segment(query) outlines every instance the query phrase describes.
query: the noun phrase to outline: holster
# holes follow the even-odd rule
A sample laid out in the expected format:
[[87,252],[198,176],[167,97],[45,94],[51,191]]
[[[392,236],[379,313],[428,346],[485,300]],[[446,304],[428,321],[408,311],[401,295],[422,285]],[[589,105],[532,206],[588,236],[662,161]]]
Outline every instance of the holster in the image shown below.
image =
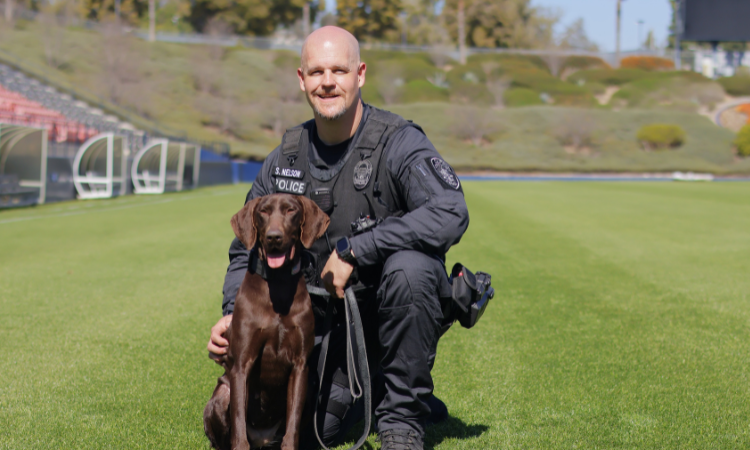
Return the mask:
[[475,325],[482,316],[489,302],[494,296],[495,291],[491,286],[491,276],[484,272],[473,273],[460,263],[456,263],[452,269],[449,281],[452,287],[452,298],[444,312],[445,319],[443,326],[445,332],[453,322],[458,321],[462,327],[469,329]]

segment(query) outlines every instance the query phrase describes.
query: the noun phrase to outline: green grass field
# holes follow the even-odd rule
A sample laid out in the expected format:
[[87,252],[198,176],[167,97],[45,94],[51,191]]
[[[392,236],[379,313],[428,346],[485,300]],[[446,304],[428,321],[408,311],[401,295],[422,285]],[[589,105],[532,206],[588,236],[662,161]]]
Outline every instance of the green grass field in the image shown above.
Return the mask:
[[[434,374],[437,394],[447,402],[452,419],[427,431],[427,449],[733,449],[750,447],[750,307],[750,183],[679,184],[671,183],[465,183],[472,223],[463,241],[450,252],[448,260],[493,273],[497,296],[474,330],[453,329],[441,340]],[[208,449],[200,417],[220,369],[207,359],[205,347],[210,327],[220,317],[221,287],[232,232],[228,220],[241,206],[248,186],[227,186],[169,195],[47,205],[31,209],[0,212],[0,449]],[[370,449],[380,448],[371,435]]]

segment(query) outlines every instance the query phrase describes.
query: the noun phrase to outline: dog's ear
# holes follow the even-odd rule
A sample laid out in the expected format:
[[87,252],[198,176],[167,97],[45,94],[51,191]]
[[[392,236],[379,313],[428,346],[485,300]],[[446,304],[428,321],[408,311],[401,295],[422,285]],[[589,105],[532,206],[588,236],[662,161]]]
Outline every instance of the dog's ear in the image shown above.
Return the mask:
[[253,218],[255,208],[259,202],[261,197],[258,197],[246,203],[242,209],[233,216],[230,222],[236,236],[245,246],[250,251],[254,246],[256,241],[257,231]]
[[309,249],[317,239],[323,236],[330,223],[330,219],[328,215],[320,209],[316,203],[307,197],[301,196],[296,196],[300,202],[302,207],[303,215],[300,240],[303,246]]

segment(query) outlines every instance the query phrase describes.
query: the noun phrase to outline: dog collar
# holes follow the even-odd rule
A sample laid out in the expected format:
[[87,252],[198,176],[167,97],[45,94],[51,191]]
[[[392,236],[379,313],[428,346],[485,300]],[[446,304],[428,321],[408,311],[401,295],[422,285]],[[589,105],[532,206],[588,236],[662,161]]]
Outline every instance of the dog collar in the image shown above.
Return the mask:
[[[251,252],[248,270],[252,273],[257,274],[267,281],[270,278],[276,278],[283,274],[279,269],[272,269],[268,267],[267,262],[260,259],[255,248]],[[301,254],[294,266],[293,266],[289,275],[294,276],[300,272],[302,263],[302,256]]]

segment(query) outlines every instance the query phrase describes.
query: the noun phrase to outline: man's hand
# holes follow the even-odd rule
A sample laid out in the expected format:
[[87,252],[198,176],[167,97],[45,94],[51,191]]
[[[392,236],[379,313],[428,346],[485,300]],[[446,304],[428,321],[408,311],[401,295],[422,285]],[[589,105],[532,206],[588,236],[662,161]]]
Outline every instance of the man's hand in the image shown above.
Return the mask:
[[325,289],[333,296],[337,298],[344,298],[344,290],[354,267],[350,264],[340,259],[336,251],[331,254],[321,274]]
[[225,339],[224,334],[230,326],[232,318],[231,314],[221,318],[211,329],[211,336],[207,347],[209,352],[209,358],[221,365],[228,350],[229,343],[227,339]]

